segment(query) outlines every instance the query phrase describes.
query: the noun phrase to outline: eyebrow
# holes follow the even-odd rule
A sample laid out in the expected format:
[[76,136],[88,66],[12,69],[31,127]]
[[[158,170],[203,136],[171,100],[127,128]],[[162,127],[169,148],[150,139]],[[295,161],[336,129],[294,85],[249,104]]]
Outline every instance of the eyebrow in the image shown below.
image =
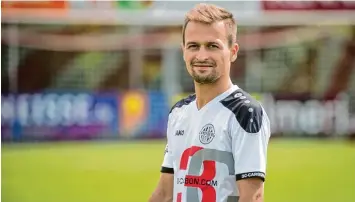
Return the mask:
[[190,41],[191,42],[187,42],[186,45],[194,45],[199,44],[197,45],[204,44],[215,44],[220,45],[218,42],[210,41],[202,43],[201,43]]
[[193,42],[187,42],[186,45],[194,45],[199,44],[201,43]]

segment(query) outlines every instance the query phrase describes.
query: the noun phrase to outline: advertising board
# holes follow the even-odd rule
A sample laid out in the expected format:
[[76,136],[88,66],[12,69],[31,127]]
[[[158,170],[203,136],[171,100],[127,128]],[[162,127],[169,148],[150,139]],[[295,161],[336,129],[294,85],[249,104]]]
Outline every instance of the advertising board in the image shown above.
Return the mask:
[[118,122],[118,100],[116,94],[75,93],[43,93],[39,94],[27,94],[2,96],[1,124],[2,128],[2,140],[21,139],[69,139],[94,138],[108,133],[117,134]]

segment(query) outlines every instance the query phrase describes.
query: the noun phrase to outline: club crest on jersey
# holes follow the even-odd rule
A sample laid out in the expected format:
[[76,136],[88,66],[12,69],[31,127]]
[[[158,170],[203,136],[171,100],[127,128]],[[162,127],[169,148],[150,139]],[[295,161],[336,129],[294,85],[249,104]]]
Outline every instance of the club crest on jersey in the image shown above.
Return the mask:
[[212,124],[208,124],[204,126],[199,133],[199,138],[201,143],[204,144],[208,144],[212,141],[215,136],[215,130],[213,125]]

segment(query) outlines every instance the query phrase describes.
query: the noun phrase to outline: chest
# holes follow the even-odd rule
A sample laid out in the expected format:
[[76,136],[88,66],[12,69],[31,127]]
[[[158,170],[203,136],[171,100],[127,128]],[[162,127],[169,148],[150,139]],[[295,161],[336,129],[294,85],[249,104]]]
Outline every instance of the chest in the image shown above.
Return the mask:
[[199,148],[212,149],[222,151],[231,151],[231,139],[229,129],[229,115],[222,110],[212,110],[201,113],[186,113],[177,114],[176,118],[174,122],[170,128],[170,134],[169,139],[171,143],[168,145],[172,145],[172,150],[173,156],[179,159],[186,149],[187,150],[193,148]]

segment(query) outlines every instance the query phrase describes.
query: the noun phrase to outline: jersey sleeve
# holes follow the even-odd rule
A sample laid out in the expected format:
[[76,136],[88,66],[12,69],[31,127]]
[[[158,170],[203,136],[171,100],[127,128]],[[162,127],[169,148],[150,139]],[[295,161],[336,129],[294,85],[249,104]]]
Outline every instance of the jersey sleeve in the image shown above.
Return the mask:
[[169,147],[167,143],[165,149],[163,162],[161,168],[161,172],[164,173],[169,173],[173,174],[174,172],[173,165],[173,161],[171,153],[171,151],[169,151]]
[[170,128],[171,121],[169,116],[169,118],[167,126],[167,142],[164,153],[164,157],[163,162],[161,168],[161,172],[164,173],[168,173],[173,174],[174,172],[173,165],[173,161],[171,147],[169,147],[169,139],[171,126]]
[[230,127],[231,131],[232,141],[232,150],[234,158],[235,164],[235,173],[237,181],[242,179],[251,178],[261,178],[264,182],[266,171],[267,153],[267,149],[268,143],[270,136],[270,123],[268,118],[261,106],[257,107],[250,107],[248,111],[239,120],[233,119]]

